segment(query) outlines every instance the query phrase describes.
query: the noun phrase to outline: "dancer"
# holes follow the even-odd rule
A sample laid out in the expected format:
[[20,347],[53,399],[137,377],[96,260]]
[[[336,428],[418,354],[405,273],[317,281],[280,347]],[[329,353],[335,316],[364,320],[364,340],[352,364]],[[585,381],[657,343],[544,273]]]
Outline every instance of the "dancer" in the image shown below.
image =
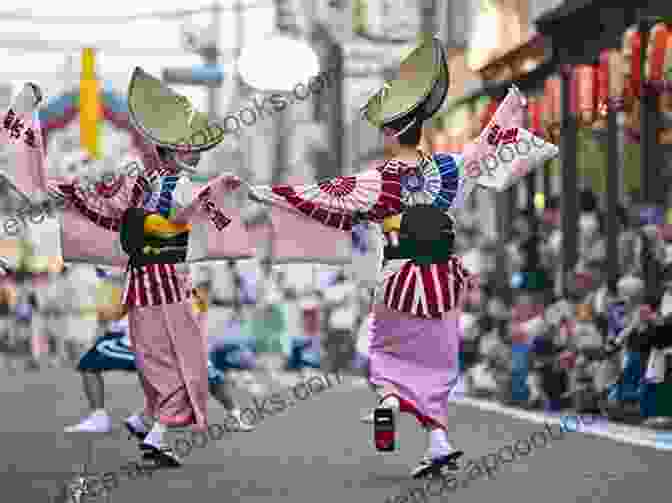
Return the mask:
[[67,269],[60,283],[63,289],[61,293],[65,301],[65,312],[59,327],[63,331],[56,335],[63,339],[61,344],[67,348],[68,364],[70,368],[74,367],[81,354],[95,341],[98,334],[97,303],[96,296],[99,280],[94,268],[85,264],[72,264]]
[[[265,201],[283,208],[270,213],[276,233],[303,242],[317,243],[336,249],[339,238],[315,229],[310,232],[297,211],[330,227],[349,232],[357,223],[384,224],[386,243],[384,250],[385,265],[376,294],[370,322],[370,380],[378,390],[380,407],[412,413],[428,433],[429,447],[426,455],[411,475],[416,479],[459,468],[457,461],[463,454],[448,439],[448,398],[459,377],[458,357],[460,304],[470,284],[471,276],[454,253],[454,220],[446,211],[462,205],[473,184],[459,174],[462,164],[478,163],[481,155],[496,150],[483,140],[467,159],[455,154],[427,154],[420,148],[423,122],[435,114],[445,99],[449,82],[445,53],[438,39],[433,37],[425,39],[402,63],[399,79],[386,85],[369,100],[363,111],[368,121],[383,132],[394,153],[393,157],[376,164],[373,169],[354,176],[342,177],[307,186],[253,187],[251,197],[258,201]],[[529,139],[526,153],[513,154],[513,164],[503,162],[490,186],[499,189],[515,181],[516,173],[529,171],[531,162],[519,159],[527,154],[537,165],[540,159],[546,160],[553,149],[542,150],[546,143],[539,139],[540,154],[532,157]],[[520,111],[513,121],[510,116],[496,127],[515,125],[512,138],[517,138],[522,115]],[[295,220],[288,224],[284,209],[295,210]],[[499,109],[493,120],[502,118]],[[520,131],[521,136],[529,137],[529,132]]]
[[[66,433],[84,432],[107,433],[112,430],[112,421],[104,405],[104,373],[114,371],[137,372],[134,353],[131,348],[128,332],[128,320],[125,315],[125,309],[121,302],[121,288],[113,287],[113,298],[98,306],[98,320],[108,324],[106,331],[80,359],[77,369],[81,375],[83,387],[91,413],[76,425],[65,427]],[[239,422],[239,431],[246,432],[253,431],[254,427],[244,422],[240,416],[241,411],[236,405],[230,393],[230,384],[227,380],[226,372],[231,369],[241,369],[246,367],[232,363],[232,358],[220,353],[217,360],[218,366],[214,365],[212,357],[208,358],[208,380],[210,394]],[[139,411],[125,419],[124,425],[131,435],[143,442],[149,431],[147,426],[152,420],[144,416],[144,411]],[[207,311],[207,299],[200,284],[194,291],[194,308],[201,324],[207,329],[205,315]],[[229,353],[233,352],[237,348],[230,348]]]
[[[451,206],[459,187],[458,166],[460,159],[455,156],[429,156],[420,150],[423,122],[434,114],[444,101],[449,81],[445,54],[438,39],[432,38],[419,45],[402,66],[402,79],[386,86],[386,93],[379,93],[370,100],[364,112],[368,120],[385,133],[390,143],[397,143],[395,157],[376,164],[375,169],[354,177],[346,177],[319,184],[320,196],[310,200],[306,197],[307,191],[288,186],[271,187],[271,195],[257,187],[253,197],[276,202],[279,196],[304,213],[328,225],[349,231],[358,222],[386,223],[388,244],[385,248],[386,267],[374,301],[370,330],[370,380],[379,393],[379,405],[414,414],[421,425],[427,429],[430,440],[429,454],[411,474],[415,477],[424,476],[443,467],[458,470],[457,460],[463,453],[455,448],[447,437],[447,398],[458,377],[458,320],[457,305],[467,286],[469,275],[452,251],[452,220],[443,212]],[[440,194],[438,207],[431,207],[432,199],[423,198],[423,180],[429,176],[437,183]],[[350,210],[336,214],[322,201],[331,197],[343,200],[352,195],[341,207]],[[408,212],[416,206],[421,213],[409,219]],[[418,68],[417,62],[431,62],[431,68]],[[379,193],[374,192],[377,181]]]
[[[24,86],[25,101],[32,104],[31,113],[9,111],[5,119],[9,123],[20,119],[31,131],[30,137],[16,139],[4,134],[0,139],[18,144],[15,162],[9,176],[18,190],[38,202],[49,196],[48,210],[56,200],[62,209],[59,215],[63,261],[125,267],[127,271],[123,302],[128,310],[130,343],[134,353],[146,400],[145,415],[155,422],[141,445],[146,451],[142,456],[159,467],[179,467],[183,463],[163,438],[168,428],[190,426],[201,431],[207,428],[208,373],[206,340],[192,308],[192,288],[187,261],[252,257],[253,253],[245,231],[222,212],[218,204],[224,204],[235,212],[230,194],[240,186],[240,179],[227,174],[221,175],[199,190],[184,174],[193,173],[202,152],[218,145],[226,133],[224,129],[208,122],[205,115],[195,110],[186,98],[172,91],[159,80],[136,67],[129,86],[128,103],[136,144],[143,150],[141,175],[121,174],[100,180],[92,191],[78,179],[71,181],[47,178],[39,119],[32,113],[42,97],[35,85]],[[216,235],[228,226],[227,240]]]

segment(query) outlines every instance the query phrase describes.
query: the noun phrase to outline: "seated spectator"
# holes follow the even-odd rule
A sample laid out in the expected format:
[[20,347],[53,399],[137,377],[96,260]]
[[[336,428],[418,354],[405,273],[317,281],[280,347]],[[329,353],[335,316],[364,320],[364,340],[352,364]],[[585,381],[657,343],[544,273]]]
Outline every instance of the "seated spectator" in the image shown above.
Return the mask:
[[[646,418],[645,425],[652,427],[662,427],[670,425],[672,416],[672,408],[669,404],[669,392],[667,391],[672,383],[672,366],[668,365],[672,362],[672,315],[663,316],[662,311],[659,307],[657,316],[652,313],[648,342],[650,346],[650,351],[642,384],[641,413],[642,417]],[[652,310],[656,307],[654,303]]]
[[566,405],[563,400],[568,388],[568,378],[566,370],[561,367],[558,357],[561,349],[553,342],[554,334],[552,330],[544,336],[535,338],[530,350],[531,366],[531,374],[535,374],[532,381],[537,388],[533,394],[537,397],[544,409],[550,411],[561,410]]

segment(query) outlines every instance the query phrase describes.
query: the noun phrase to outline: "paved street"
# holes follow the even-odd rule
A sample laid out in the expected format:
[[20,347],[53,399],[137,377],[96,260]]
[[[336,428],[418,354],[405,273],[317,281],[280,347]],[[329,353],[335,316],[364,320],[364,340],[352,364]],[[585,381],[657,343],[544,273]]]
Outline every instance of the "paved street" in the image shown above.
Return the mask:
[[[372,448],[371,427],[359,423],[360,414],[371,402],[371,394],[353,378],[343,377],[343,383],[307,399],[277,416],[267,417],[253,433],[239,433],[191,453],[183,470],[162,471],[150,479],[126,480],[110,496],[109,503],[152,501],[167,503],[197,502],[202,503],[320,503],[365,502],[382,503],[423,484],[413,482],[407,475],[425,449],[425,439],[409,417],[402,418],[399,452],[381,455]],[[526,458],[503,466],[495,480],[480,479],[452,494],[432,498],[428,501],[455,501],[481,503],[487,501],[549,503],[584,503],[609,499],[610,503],[637,501],[645,493],[663,495],[670,481],[665,477],[672,460],[672,453],[623,444],[579,433],[567,433],[565,440],[557,440],[549,447],[536,449]],[[62,433],[63,426],[77,421],[86,403],[80,392],[79,377],[69,370],[47,370],[40,373],[3,375],[1,392],[2,440],[0,467],[2,478],[0,502],[47,503],[87,459],[87,440]],[[484,456],[544,428],[540,425],[461,404],[452,409],[453,441],[468,453],[465,459]],[[120,431],[95,441],[95,471],[112,471],[137,458],[136,445]],[[107,380],[108,406],[116,419],[143,402],[134,376],[110,375]],[[222,409],[214,400],[210,405],[212,423],[221,423]]]

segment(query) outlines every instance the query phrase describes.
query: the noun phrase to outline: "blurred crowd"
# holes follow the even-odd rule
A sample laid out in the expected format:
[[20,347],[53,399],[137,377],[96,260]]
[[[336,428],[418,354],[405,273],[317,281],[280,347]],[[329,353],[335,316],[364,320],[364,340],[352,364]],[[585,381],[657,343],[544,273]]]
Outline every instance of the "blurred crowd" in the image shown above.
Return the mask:
[[[604,413],[615,419],[652,426],[668,425],[672,410],[672,329],[672,247],[665,225],[656,225],[621,208],[618,215],[619,278],[616,292],[610,293],[607,287],[607,263],[605,217],[594,194],[584,190],[580,195],[580,209],[578,244],[579,260],[566,288],[561,289],[561,258],[562,236],[558,201],[552,199],[540,215],[524,211],[515,216],[513,236],[506,249],[507,276],[511,278],[512,306],[508,307],[495,287],[497,244],[479,234],[477,225],[467,225],[459,234],[467,267],[481,275],[481,288],[470,296],[465,307],[462,362],[467,393],[491,396],[516,405],[553,411],[571,409]],[[658,288],[647,290],[645,282],[650,267],[658,281]]]
[[[338,268],[328,268],[315,274],[311,265],[299,271],[311,278],[300,287],[286,280],[290,271],[270,268],[248,262],[244,267],[231,261],[211,266],[192,266],[195,312],[207,311],[209,346],[213,352],[222,346],[234,345],[240,350],[226,354],[236,362],[223,362],[222,366],[258,370],[275,374],[319,368],[337,370],[349,369],[357,359],[353,331],[360,325],[369,308],[369,291],[361,289]],[[29,272],[28,268],[7,272],[0,283],[0,353],[5,369],[12,373],[55,367],[75,368],[80,357],[97,338],[117,329],[117,323],[109,320],[106,311],[120,299],[123,283],[120,273],[82,264],[67,265],[61,272]]]
[[[477,221],[463,220],[457,236],[459,249],[468,269],[480,276],[480,286],[469,294],[464,305],[461,363],[465,393],[527,408],[554,411],[570,409],[606,413],[613,419],[659,427],[669,427],[672,410],[672,243],[660,225],[645,225],[622,208],[619,212],[619,277],[616,294],[610,294],[606,285],[606,246],[605,217],[593,193],[582,192],[579,225],[579,260],[568,288],[559,289],[562,237],[557,201],[550,201],[541,213],[520,212],[515,218],[513,236],[506,248],[506,264],[512,295],[507,302],[496,287],[498,244],[482,234]],[[250,360],[236,366],[277,375],[310,370],[367,372],[367,318],[373,293],[338,268],[314,268],[311,280],[297,288],[293,270],[260,264],[251,268],[232,261],[211,266],[193,266],[194,286],[201,294],[194,299],[206,304],[210,347],[236,342],[241,347],[240,357]],[[90,266],[74,264],[57,273],[7,275],[0,289],[0,349],[5,367],[13,372],[20,368],[34,370],[49,366],[74,367],[83,351],[109,328],[97,308],[109,294],[109,287],[121,289],[121,278]],[[651,267],[659,279],[659,289],[651,293],[644,281]]]

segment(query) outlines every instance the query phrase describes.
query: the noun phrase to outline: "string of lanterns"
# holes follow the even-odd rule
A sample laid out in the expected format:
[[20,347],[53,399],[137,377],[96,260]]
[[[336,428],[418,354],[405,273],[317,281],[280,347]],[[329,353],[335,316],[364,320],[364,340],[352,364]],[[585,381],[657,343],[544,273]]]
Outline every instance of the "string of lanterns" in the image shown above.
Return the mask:
[[[641,35],[636,26],[625,31],[621,49],[603,50],[596,65],[576,65],[571,67],[570,110],[577,120],[580,128],[607,129],[607,113],[610,108],[625,113],[625,126],[633,139],[639,137],[640,121],[641,79],[640,60]],[[660,21],[651,28],[644,66],[645,91],[657,94],[659,111],[672,113],[672,26]],[[542,94],[528,97],[529,129],[548,140],[557,143],[560,137],[561,115],[561,80],[559,76],[547,78]],[[431,144],[435,150],[447,149],[458,150],[475,136],[474,131],[480,128],[464,124],[462,128],[434,130]],[[497,100],[485,97],[485,102],[476,107],[472,106],[468,122],[481,128],[485,127],[499,104]],[[659,143],[672,144],[672,129],[661,129],[659,133]]]

